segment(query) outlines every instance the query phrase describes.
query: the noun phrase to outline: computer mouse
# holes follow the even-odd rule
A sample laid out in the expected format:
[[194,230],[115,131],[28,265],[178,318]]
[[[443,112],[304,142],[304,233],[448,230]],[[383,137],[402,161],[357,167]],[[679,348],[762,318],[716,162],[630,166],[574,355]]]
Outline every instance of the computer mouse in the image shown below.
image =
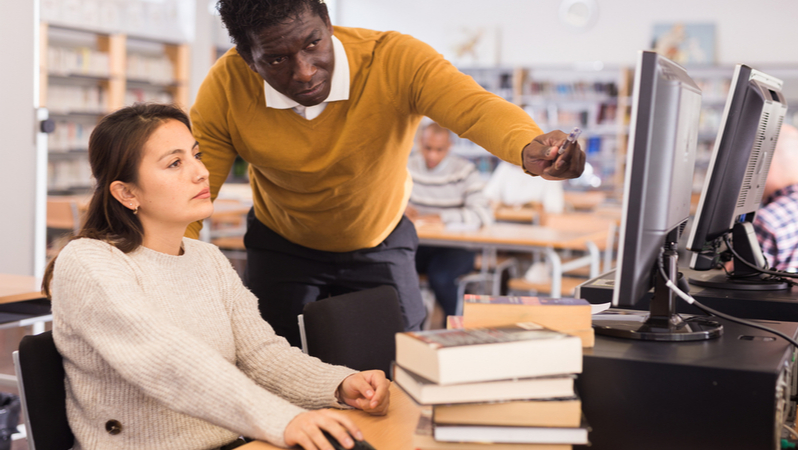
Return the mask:
[[[377,450],[365,440],[360,441],[356,439],[351,437],[354,441],[354,445],[351,450]],[[335,450],[348,450],[335,438],[327,432],[323,430],[324,435],[332,445]]]

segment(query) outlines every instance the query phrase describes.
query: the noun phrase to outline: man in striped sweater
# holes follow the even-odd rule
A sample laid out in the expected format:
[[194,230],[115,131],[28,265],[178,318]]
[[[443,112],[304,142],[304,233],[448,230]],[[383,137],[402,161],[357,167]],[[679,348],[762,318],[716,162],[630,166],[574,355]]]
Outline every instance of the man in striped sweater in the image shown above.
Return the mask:
[[[491,223],[493,218],[488,199],[483,194],[484,183],[475,165],[463,158],[450,154],[451,141],[449,131],[435,123],[429,123],[421,132],[418,150],[409,157],[408,168],[414,183],[406,213],[411,220],[441,222],[447,226],[478,227]],[[455,315],[457,298],[456,278],[473,270],[475,253],[466,249],[454,248],[419,246],[416,256],[417,272],[427,274],[429,284],[446,315]]]

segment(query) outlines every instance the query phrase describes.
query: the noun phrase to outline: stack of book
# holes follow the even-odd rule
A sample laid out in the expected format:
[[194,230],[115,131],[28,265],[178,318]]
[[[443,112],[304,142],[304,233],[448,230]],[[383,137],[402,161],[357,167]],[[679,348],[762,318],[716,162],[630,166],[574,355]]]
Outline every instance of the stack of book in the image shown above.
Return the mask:
[[582,342],[583,347],[593,347],[595,340],[594,331],[591,324],[592,306],[587,300],[571,298],[556,298],[476,295],[464,295],[463,318],[461,322],[464,328],[486,327],[525,322],[534,322],[546,328],[579,337]]
[[504,445],[500,447],[491,446],[491,450],[507,449],[568,450],[573,445],[588,443],[588,427],[582,421],[580,400],[575,396],[574,376],[582,371],[582,346],[580,338],[544,328],[534,323],[519,323],[507,326],[398,333],[396,337],[396,358],[393,370],[393,381],[418,403],[432,406],[432,415],[422,414],[414,440],[415,448],[422,450],[445,449],[469,450],[487,448],[487,443]]

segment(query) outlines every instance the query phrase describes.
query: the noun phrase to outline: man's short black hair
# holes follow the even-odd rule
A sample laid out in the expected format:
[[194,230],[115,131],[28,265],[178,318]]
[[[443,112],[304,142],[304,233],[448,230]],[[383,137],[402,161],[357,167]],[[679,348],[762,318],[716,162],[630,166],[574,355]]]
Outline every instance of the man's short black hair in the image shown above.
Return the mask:
[[217,5],[222,21],[228,30],[229,34],[239,53],[247,60],[251,60],[251,35],[259,33],[269,27],[295,19],[305,12],[310,11],[327,22],[328,18],[328,12],[326,4],[321,0],[219,0]]

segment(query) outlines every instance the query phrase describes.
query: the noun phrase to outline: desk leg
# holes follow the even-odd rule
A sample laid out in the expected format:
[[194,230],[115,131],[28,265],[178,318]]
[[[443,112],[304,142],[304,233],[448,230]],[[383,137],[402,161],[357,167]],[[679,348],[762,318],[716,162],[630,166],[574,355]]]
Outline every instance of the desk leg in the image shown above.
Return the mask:
[[43,321],[39,321],[32,324],[32,333],[33,335],[37,335],[43,333],[45,330],[45,322]]
[[551,298],[560,298],[561,296],[562,266],[560,257],[554,249],[550,247],[548,247],[545,254],[548,261],[550,262],[552,270],[551,277]]
[[488,246],[484,246],[482,249],[481,270],[481,275],[488,275],[490,270],[490,261],[492,258],[496,258],[496,252],[494,252],[492,247]]
[[16,375],[0,374],[0,387],[4,388],[15,389],[19,388],[17,379]]
[[601,259],[600,252],[597,246],[594,242],[590,241],[586,243],[588,251],[590,255],[590,278],[594,279],[599,275],[600,261]]

